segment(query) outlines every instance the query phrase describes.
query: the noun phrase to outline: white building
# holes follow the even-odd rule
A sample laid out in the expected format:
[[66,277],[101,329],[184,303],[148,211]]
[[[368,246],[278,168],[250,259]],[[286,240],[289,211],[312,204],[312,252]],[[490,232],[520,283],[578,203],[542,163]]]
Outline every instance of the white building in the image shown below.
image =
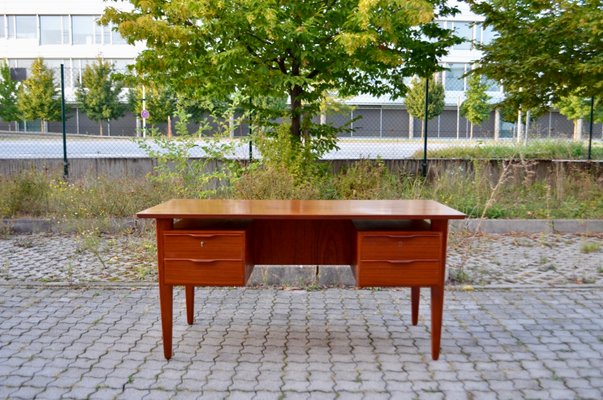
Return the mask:
[[[113,31],[111,26],[100,26],[95,23],[108,5],[124,9],[132,6],[127,2],[106,2],[102,0],[1,0],[0,5],[0,60],[7,60],[14,76],[19,79],[25,78],[34,58],[43,57],[46,65],[56,70],[57,80],[60,63],[65,65],[65,88],[68,101],[74,100],[74,89],[86,65],[94,62],[98,56],[114,63],[116,69],[123,70],[132,63],[138,53],[143,49],[143,45],[129,46],[118,33]],[[452,18],[439,22],[449,28],[455,29],[458,35],[465,38],[467,42],[454,46],[440,62],[449,69],[441,74],[441,78],[446,90],[446,110],[429,129],[439,136],[466,136],[469,125],[459,114],[458,109],[467,87],[467,79],[462,76],[481,55],[472,45],[476,42],[486,42],[492,39],[493,31],[481,27],[482,18],[473,14],[465,3],[457,3],[461,12]],[[392,100],[386,97],[358,96],[348,101],[356,107],[351,116],[363,115],[362,119],[355,123],[355,136],[406,137],[420,130],[420,121],[411,122],[401,100]],[[97,132],[96,124],[91,124],[76,108],[70,116],[68,132]],[[124,121],[114,123],[113,133],[131,134],[134,125],[132,115]],[[494,117],[477,131],[476,135],[491,135],[494,130]],[[490,94],[495,101],[502,97],[502,90],[492,84]],[[330,120],[336,123],[348,120],[347,116],[330,116]],[[6,129],[1,122],[0,129]]]

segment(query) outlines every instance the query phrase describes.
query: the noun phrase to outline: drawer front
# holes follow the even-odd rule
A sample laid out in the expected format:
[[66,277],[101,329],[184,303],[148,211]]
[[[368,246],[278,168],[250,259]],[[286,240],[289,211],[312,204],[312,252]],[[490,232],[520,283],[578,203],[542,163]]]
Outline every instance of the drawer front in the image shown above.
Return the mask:
[[357,265],[357,270],[356,279],[358,287],[385,286],[425,286],[438,284],[443,276],[441,263],[438,261],[420,261],[413,260],[409,261],[368,261],[362,262]]
[[441,249],[442,241],[440,233],[432,232],[409,233],[391,232],[380,232],[376,233],[360,232],[359,237],[358,260],[439,260],[441,257]]
[[211,232],[171,233],[164,233],[164,258],[171,258],[200,259],[244,260],[245,252],[245,232]]
[[204,286],[242,286],[246,284],[245,273],[245,264],[241,261],[201,260],[165,260],[164,267],[164,279],[166,284],[174,284],[178,285],[189,284]]

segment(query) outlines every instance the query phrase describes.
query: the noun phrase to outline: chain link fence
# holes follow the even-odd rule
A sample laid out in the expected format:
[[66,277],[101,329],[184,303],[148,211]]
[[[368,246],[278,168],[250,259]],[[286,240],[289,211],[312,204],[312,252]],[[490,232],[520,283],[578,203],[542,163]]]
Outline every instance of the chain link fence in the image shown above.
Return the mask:
[[[411,117],[401,103],[385,105],[355,105],[345,107],[345,111],[327,114],[315,121],[345,128],[338,140],[338,149],[325,154],[324,159],[405,159],[422,157],[424,142],[423,121]],[[478,126],[473,126],[463,117],[458,104],[446,106],[442,114],[428,122],[427,137],[428,158],[437,151],[451,148],[506,144],[526,144],[541,140],[575,141],[588,144],[590,129],[588,122],[570,121],[554,110],[534,118],[522,118],[522,126],[516,122],[505,122],[493,111],[487,121]],[[65,98],[68,103],[66,110],[66,149],[68,158],[144,158],[149,156],[140,141],[147,141],[152,149],[152,140],[148,138],[151,128],[166,135],[175,132],[173,120],[169,128],[166,123],[149,126],[139,115],[129,112],[122,118],[109,121],[92,121],[75,102],[75,92],[84,68],[97,60],[72,60],[64,69]],[[5,122],[0,120],[0,159],[44,159],[63,158],[62,122]],[[233,157],[240,159],[257,158],[259,154],[248,141],[250,129],[246,123],[230,122],[231,140],[236,143]],[[603,146],[603,123],[594,123],[592,131],[592,144],[597,148]],[[45,64],[53,71],[56,85],[60,87],[60,66],[63,60],[45,60]],[[26,78],[26,69],[30,66],[21,60],[19,65],[10,65],[17,81]],[[190,151],[190,157],[204,157],[203,146],[199,144]],[[114,65],[118,72],[125,72],[127,62],[123,61]],[[603,159],[602,152],[593,152],[594,159]]]
[[[405,110],[400,108],[363,108],[357,107],[347,115],[327,115],[326,123],[349,127],[351,132],[340,135],[337,143],[339,148],[326,154],[324,159],[404,159],[422,157],[423,144],[423,121],[410,118]],[[452,110],[446,110],[442,115],[429,121],[427,135],[428,158],[431,152],[448,148],[505,144],[527,144],[543,140],[570,141],[581,141],[587,145],[589,137],[589,123],[582,124],[580,131],[575,131],[575,124],[556,113],[551,112],[533,120],[528,126],[502,122],[495,133],[493,118],[482,125],[471,128],[471,124]],[[68,158],[143,158],[148,156],[141,146],[141,141],[152,141],[142,129],[141,119],[130,114],[116,121],[103,121],[103,136],[99,134],[99,123],[91,121],[78,108],[70,108],[66,125],[66,145]],[[49,122],[42,133],[42,123],[38,122],[16,123],[0,122],[0,159],[63,158],[63,142],[61,123]],[[243,124],[232,128],[231,139],[237,143],[234,158],[243,159],[260,156],[246,140],[250,128]],[[592,144],[595,148],[603,146],[603,124],[593,124]],[[201,145],[191,151],[190,157],[204,157]],[[167,124],[159,124],[154,128],[159,132],[167,133]],[[595,159],[602,159],[598,151],[593,153]]]

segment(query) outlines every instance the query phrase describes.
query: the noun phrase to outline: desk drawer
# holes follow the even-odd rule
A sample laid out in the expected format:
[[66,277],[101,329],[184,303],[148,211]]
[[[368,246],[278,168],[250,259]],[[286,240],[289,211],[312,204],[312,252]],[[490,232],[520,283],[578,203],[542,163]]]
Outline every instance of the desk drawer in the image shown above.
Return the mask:
[[442,240],[441,234],[437,232],[385,232],[381,231],[377,232],[358,232],[358,261],[369,260],[440,260]]
[[364,261],[359,263],[356,267],[357,268],[356,279],[358,287],[385,286],[425,286],[439,284],[442,275],[441,264],[438,260],[413,260],[395,261]]
[[165,283],[178,285],[189,284],[204,286],[242,286],[246,284],[245,264],[241,261],[215,260],[204,260],[196,259],[185,260],[181,259],[173,260],[166,259],[164,264],[165,270]]
[[231,232],[213,232],[209,231],[199,232],[172,232],[164,233],[164,258],[178,258],[204,260],[243,260],[245,255],[245,232],[241,231]]

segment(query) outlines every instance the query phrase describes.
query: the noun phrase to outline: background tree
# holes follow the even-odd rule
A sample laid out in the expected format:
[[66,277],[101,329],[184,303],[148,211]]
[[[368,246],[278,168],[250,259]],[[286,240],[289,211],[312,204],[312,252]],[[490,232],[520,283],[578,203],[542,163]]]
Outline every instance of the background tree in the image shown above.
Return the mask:
[[491,26],[498,35],[491,43],[477,46],[484,54],[479,62],[480,66],[475,71],[501,83],[507,94],[507,100],[523,105],[525,109],[534,109],[552,104],[573,93],[584,97],[599,96],[603,93],[603,42],[601,34],[603,30],[603,8],[600,0],[544,0],[536,2],[529,0],[469,0],[472,10],[478,14],[485,16],[484,26]]
[[87,65],[82,74],[82,80],[76,90],[76,98],[79,103],[86,114],[90,119],[99,123],[99,134],[103,136],[103,121],[109,121],[124,116],[127,106],[119,100],[124,85],[116,75],[113,65],[109,62],[98,58],[94,64]]
[[12,79],[8,63],[3,63],[0,67],[0,119],[1,119],[7,122],[15,122],[19,120],[20,116],[17,104],[18,83]]
[[[422,120],[425,118],[425,78],[413,78],[410,88],[404,100],[404,102],[410,115],[414,118]],[[430,79],[429,84],[428,103],[428,119],[433,119],[443,112],[445,104],[445,91],[442,84],[436,80]],[[424,124],[421,124],[421,137],[424,137]]]
[[473,74],[468,78],[468,89],[466,92],[466,98],[461,105],[460,112],[470,123],[470,138],[473,139],[474,125],[478,125],[489,119],[493,107],[489,102],[491,98],[486,92],[488,88],[488,86],[481,75]]
[[438,69],[437,58],[445,54],[449,46],[460,41],[450,31],[440,27],[433,18],[452,14],[456,10],[447,6],[445,0],[344,0],[292,1],[286,2],[234,0],[225,2],[188,0],[169,2],[163,0],[131,1],[134,10],[128,12],[107,8],[101,22],[117,24],[120,33],[131,43],[138,40],[145,41],[148,48],[137,57],[136,70],[152,77],[154,81],[169,82],[176,90],[190,98],[228,99],[237,92],[246,98],[289,96],[288,114],[272,115],[269,110],[254,109],[255,114],[264,113],[266,120],[279,117],[289,119],[291,136],[300,143],[303,134],[312,135],[316,126],[307,122],[303,133],[302,116],[310,118],[318,114],[321,101],[326,93],[337,92],[340,97],[363,93],[401,97],[407,92],[402,77],[428,74]]
[[[167,123],[170,118],[175,114],[177,105],[177,99],[176,94],[173,89],[168,86],[152,82],[150,83],[144,83],[144,90],[145,106],[148,111],[150,116],[147,120],[152,126],[159,123]],[[135,115],[140,115],[143,109],[143,84],[138,84],[129,91],[129,99],[130,107]]]
[[46,125],[47,121],[59,121],[61,118],[61,103],[58,94],[58,90],[55,84],[53,71],[45,66],[42,58],[38,58],[32,64],[30,77],[24,81],[20,85],[17,97],[17,105],[22,118],[29,121],[41,120],[41,129],[44,133],[47,129]]
[[[590,118],[591,103],[591,99],[578,96],[579,95],[570,95],[560,99],[555,105],[561,114],[574,122],[573,140],[582,140],[583,121]],[[595,100],[594,119],[595,122],[603,122],[603,107],[598,99]]]

